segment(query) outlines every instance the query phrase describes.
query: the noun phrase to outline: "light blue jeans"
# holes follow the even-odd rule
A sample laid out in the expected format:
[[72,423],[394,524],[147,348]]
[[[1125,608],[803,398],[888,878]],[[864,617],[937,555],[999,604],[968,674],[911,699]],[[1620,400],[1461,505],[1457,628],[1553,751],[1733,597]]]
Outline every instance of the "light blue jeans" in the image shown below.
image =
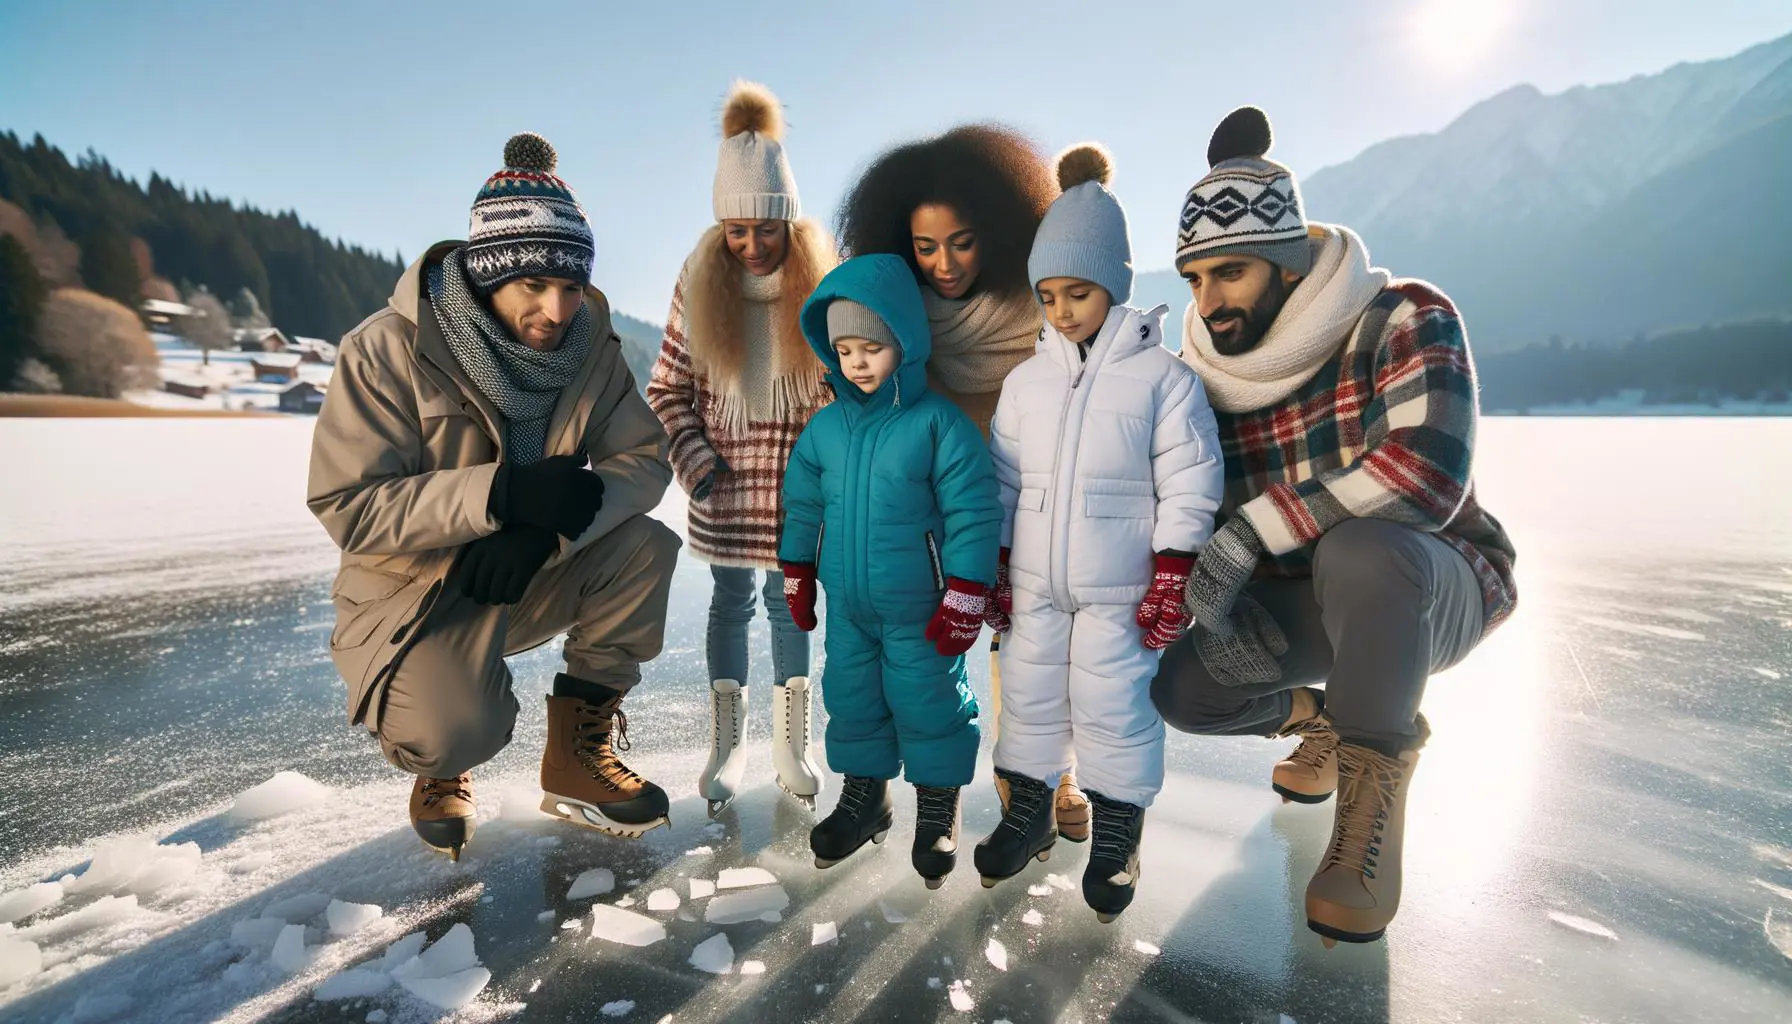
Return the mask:
[[[733,679],[746,686],[749,674],[748,630],[755,610],[755,569],[711,566],[714,585],[707,629],[707,657],[710,679]],[[784,597],[784,575],[779,571],[766,571],[762,595],[771,631],[773,684],[781,686],[792,676],[806,676],[810,673],[811,637],[795,625]]]

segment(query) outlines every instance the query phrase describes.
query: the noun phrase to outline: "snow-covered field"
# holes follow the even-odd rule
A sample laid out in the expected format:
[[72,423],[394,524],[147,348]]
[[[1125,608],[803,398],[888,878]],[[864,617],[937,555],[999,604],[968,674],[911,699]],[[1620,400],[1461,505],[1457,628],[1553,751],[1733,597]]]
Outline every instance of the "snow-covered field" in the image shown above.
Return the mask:
[[[543,691],[558,662],[551,647],[512,660],[524,709],[513,745],[477,775],[483,823],[459,866],[420,847],[404,820],[406,782],[347,724],[325,648],[334,550],[301,504],[310,421],[0,420],[0,779],[0,1018],[9,1021],[845,1020],[1756,1021],[1792,1019],[1792,496],[1771,471],[1792,444],[1791,420],[1526,420],[1487,420],[1478,473],[1483,500],[1518,538],[1523,608],[1471,661],[1436,680],[1426,707],[1436,733],[1413,786],[1403,909],[1385,944],[1325,951],[1300,922],[1300,899],[1330,823],[1330,807],[1282,806],[1265,781],[1284,744],[1172,736],[1168,788],[1148,819],[1141,900],[1113,926],[1098,925],[1076,891],[1086,850],[1066,843],[1014,881],[984,891],[967,864],[931,894],[907,866],[912,804],[902,786],[891,840],[823,873],[805,848],[810,817],[771,784],[764,699],[754,701],[752,790],[719,822],[708,822],[693,789],[704,738],[702,634],[708,572],[681,564],[667,646],[631,704],[632,763],[673,793],[673,826],[632,844],[574,830],[536,811]],[[994,793],[980,783],[967,797],[966,846],[998,818]]]

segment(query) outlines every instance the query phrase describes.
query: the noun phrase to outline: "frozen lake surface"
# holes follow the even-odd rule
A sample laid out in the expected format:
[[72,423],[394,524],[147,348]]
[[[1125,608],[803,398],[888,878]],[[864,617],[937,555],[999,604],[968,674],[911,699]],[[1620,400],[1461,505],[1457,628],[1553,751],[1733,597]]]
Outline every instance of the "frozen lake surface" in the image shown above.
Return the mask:
[[[1301,923],[1300,898],[1330,825],[1331,807],[1282,806],[1266,779],[1286,743],[1171,735],[1169,783],[1147,822],[1141,900],[1113,926],[1098,925],[1076,891],[1087,848],[1069,845],[994,891],[979,887],[967,850],[999,817],[985,766],[966,800],[964,862],[943,889],[929,894],[907,864],[914,802],[902,786],[891,841],[821,873],[805,846],[810,817],[771,782],[766,701],[755,691],[750,791],[715,824],[693,791],[706,740],[702,635],[709,574],[694,560],[681,563],[666,650],[630,702],[631,763],[670,791],[673,826],[634,844],[574,830],[535,812],[546,686],[559,662],[552,646],[512,660],[524,709],[512,747],[478,772],[481,830],[459,866],[422,848],[404,818],[407,782],[345,718],[326,648],[335,551],[302,504],[309,421],[0,420],[0,923],[0,1019],[11,1021],[880,1020],[1453,1021],[1792,1021],[1792,495],[1782,480],[1792,420],[1488,419],[1477,472],[1482,498],[1517,539],[1521,612],[1464,665],[1434,680],[1426,708],[1435,732],[1411,790],[1403,908],[1385,943],[1325,951]],[[239,795],[285,771],[291,776],[232,809]],[[679,503],[660,514],[682,528]]]

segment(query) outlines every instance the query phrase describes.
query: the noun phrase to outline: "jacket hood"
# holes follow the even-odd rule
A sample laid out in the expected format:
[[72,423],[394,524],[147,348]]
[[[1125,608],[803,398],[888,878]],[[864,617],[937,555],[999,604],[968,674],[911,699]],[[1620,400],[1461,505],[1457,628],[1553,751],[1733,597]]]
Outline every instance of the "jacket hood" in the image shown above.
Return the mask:
[[[1148,310],[1122,305],[1112,306],[1100,329],[1090,342],[1089,362],[1098,362],[1121,357],[1162,345],[1164,320],[1169,306],[1161,304]],[[1074,345],[1047,321],[1036,346],[1036,352],[1050,357],[1068,369],[1075,370],[1082,362],[1073,351]]]
[[[925,365],[931,355],[931,333],[920,291],[912,271],[901,257],[890,254],[874,254],[848,259],[824,277],[802,309],[801,320],[804,336],[827,370],[837,396],[855,396],[862,401],[870,399],[845,377],[828,335],[827,308],[835,298],[850,299],[874,311],[891,329],[902,349],[902,362],[893,377],[900,392],[917,397],[926,387]],[[887,381],[877,394],[882,394],[892,385]]]

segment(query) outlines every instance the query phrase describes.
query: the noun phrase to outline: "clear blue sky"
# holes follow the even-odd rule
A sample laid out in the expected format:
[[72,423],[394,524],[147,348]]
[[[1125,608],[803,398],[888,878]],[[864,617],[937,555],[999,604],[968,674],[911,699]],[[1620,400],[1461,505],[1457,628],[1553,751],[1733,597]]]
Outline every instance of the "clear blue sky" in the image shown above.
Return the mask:
[[1477,101],[1524,81],[1550,92],[1657,71],[1678,62],[1720,57],[1792,31],[1792,4],[1742,0],[1420,0],[1242,3],[952,3],[929,0],[799,3],[362,3],[0,1],[0,130],[39,133],[72,154],[92,147],[141,180],[153,169],[178,181],[270,209],[292,208],[327,234],[410,258],[435,239],[464,236],[469,202],[515,130],[546,133],[596,226],[598,282],[621,310],[660,321],[678,268],[709,214],[719,103],[733,77],[762,79],[784,99],[791,124],[787,144],[807,211],[831,223],[841,193],[864,163],[887,145],[974,119],[1000,119],[1028,131],[1049,151],[1092,137],[1116,153],[1116,190],[1128,210],[1140,268],[1168,266],[1178,202],[1204,167],[1205,144],[1218,117],[1242,102],[1263,105],[1277,126],[1276,156],[1305,175],[1391,136],[1436,130]]

